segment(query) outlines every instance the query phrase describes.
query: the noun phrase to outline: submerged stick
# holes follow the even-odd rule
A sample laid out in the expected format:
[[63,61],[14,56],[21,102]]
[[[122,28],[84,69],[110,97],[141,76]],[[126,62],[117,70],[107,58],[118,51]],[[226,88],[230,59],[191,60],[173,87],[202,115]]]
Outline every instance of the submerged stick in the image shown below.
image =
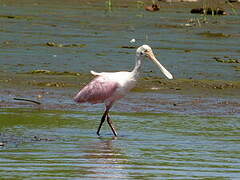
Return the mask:
[[41,103],[37,101],[23,98],[13,98],[14,100],[25,101],[34,103],[40,105]]

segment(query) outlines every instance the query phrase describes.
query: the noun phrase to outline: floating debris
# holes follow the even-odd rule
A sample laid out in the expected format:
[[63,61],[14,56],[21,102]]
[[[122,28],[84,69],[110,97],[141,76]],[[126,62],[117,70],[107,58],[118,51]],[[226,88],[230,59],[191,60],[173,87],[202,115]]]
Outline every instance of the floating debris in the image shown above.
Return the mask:
[[228,2],[233,3],[240,2],[240,0],[228,0]]
[[0,18],[7,18],[11,19],[16,18],[15,16],[7,15],[0,15]]
[[63,87],[68,87],[72,85],[68,84],[67,84],[63,82],[31,82],[30,84],[37,86],[44,87],[58,87],[56,88]]
[[155,24],[153,25],[157,28],[166,28],[164,29],[173,28],[181,28],[181,26],[180,25],[172,24]]
[[13,19],[23,19],[30,20],[34,18],[31,16],[20,16],[6,15],[0,15],[0,18],[4,18]]
[[52,139],[46,138],[42,138],[35,136],[34,136],[32,140],[33,141],[55,141]]
[[135,46],[121,46],[121,48],[134,49],[137,47]]
[[40,105],[41,103],[37,101],[23,98],[13,98],[14,100],[25,101],[34,103]]
[[3,41],[2,44],[6,45],[13,44],[13,41],[10,41],[6,40],[8,41]]
[[171,3],[176,2],[197,2],[200,0],[157,0],[159,1]]
[[184,52],[187,53],[191,53],[193,51],[190,49],[185,49]]
[[159,6],[157,4],[153,4],[151,6],[147,6],[146,5],[145,10],[148,11],[152,12],[159,11]]
[[187,23],[183,24],[181,24],[181,26],[190,27],[197,27],[195,26],[201,27],[203,23],[204,24],[208,23],[206,20],[206,18],[199,17],[201,18],[190,18]]
[[53,42],[47,42],[46,45],[50,47],[60,47],[58,48],[67,47],[77,47],[81,48],[86,46],[86,44],[64,44],[66,45],[62,44]]
[[62,47],[62,44],[57,44],[53,42],[47,42],[46,45],[50,47]]
[[26,74],[40,74],[55,75],[69,75],[76,76],[80,76],[81,74],[77,72],[70,72],[68,71],[60,72],[45,70],[33,70],[33,71],[25,73]]
[[34,70],[30,72],[25,73],[28,74],[49,74],[52,72],[48,70]]
[[232,66],[234,67],[236,71],[240,71],[240,66]]
[[201,8],[195,8],[191,10],[191,13],[195,14],[199,14],[214,15],[227,15],[227,14],[224,10],[217,8],[218,9],[206,8],[207,9]]
[[106,56],[106,53],[103,53],[99,52],[101,53],[96,53],[97,56]]
[[217,62],[224,63],[240,63],[240,60],[239,59],[231,58],[226,59],[226,58],[213,57],[213,60],[214,58]]
[[135,43],[136,41],[134,38],[130,40],[130,43]]
[[198,33],[198,35],[199,35],[211,38],[226,38],[231,37],[231,35],[222,33],[215,33],[208,31],[206,32]]

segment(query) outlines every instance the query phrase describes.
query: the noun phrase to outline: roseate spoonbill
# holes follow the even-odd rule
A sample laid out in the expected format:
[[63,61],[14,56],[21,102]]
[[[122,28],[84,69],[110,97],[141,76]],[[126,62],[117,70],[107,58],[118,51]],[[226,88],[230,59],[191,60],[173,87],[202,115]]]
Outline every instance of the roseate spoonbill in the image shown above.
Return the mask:
[[136,51],[136,61],[135,66],[131,72],[124,71],[116,72],[103,72],[99,73],[92,71],[91,72],[95,77],[91,82],[81,89],[79,93],[74,97],[74,101],[78,103],[83,103],[87,102],[92,104],[101,103],[105,103],[106,110],[103,114],[97,131],[97,135],[100,136],[100,130],[102,125],[106,119],[114,135],[117,136],[117,133],[113,125],[109,115],[109,111],[115,101],[125,96],[136,84],[138,77],[142,61],[146,56],[157,65],[165,76],[169,79],[173,79],[171,73],[166,70],[155,57],[153,52],[150,46],[146,45],[141,45]]

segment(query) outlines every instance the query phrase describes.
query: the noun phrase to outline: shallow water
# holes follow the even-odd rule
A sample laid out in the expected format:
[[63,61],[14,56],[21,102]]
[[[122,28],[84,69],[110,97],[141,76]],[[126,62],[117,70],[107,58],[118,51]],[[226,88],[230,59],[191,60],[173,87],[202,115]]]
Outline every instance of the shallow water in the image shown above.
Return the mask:
[[0,155],[0,172],[2,177],[11,178],[94,178],[121,178],[125,179],[134,178],[148,178],[153,179],[164,178],[193,178],[197,179],[205,177],[220,178],[229,178],[233,179],[240,177],[239,136],[240,119],[232,117],[231,118],[209,117],[178,115],[159,113],[114,113],[113,118],[120,135],[118,138],[113,138],[105,123],[101,133],[103,137],[97,138],[94,132],[98,124],[97,119],[102,115],[98,113],[51,111],[44,111],[24,109],[2,110],[0,115],[1,119],[1,140],[7,144],[1,148]]
[[67,95],[59,94],[53,96],[50,92],[48,97],[42,99],[42,105],[40,106],[25,102],[15,102],[10,97],[1,102],[0,120],[1,118],[0,135],[0,172],[1,176],[7,178],[43,178],[47,179],[66,178],[94,178],[137,179],[141,178],[154,179],[162,178],[167,179],[177,178],[188,179],[210,178],[237,179],[240,175],[239,167],[240,163],[239,147],[240,111],[239,101],[234,98],[216,98],[154,93],[150,92],[138,93],[134,92],[130,95],[116,103],[111,112],[111,116],[120,137],[114,138],[106,122],[101,131],[101,137],[97,137],[96,132],[103,109],[103,105],[76,105]]
[[[219,63],[213,57],[239,59],[239,25],[240,16],[233,14],[226,16],[207,16],[207,23],[201,22],[201,26],[186,26],[190,18],[203,18],[202,16],[189,14],[190,8],[195,4],[163,4],[160,12],[152,13],[144,11],[140,4],[132,1],[115,1],[111,10],[104,2],[86,1],[25,1],[1,1],[0,19],[1,23],[0,35],[1,39],[0,68],[0,179],[104,179],[199,179],[203,178],[220,179],[238,179],[240,175],[240,151],[239,141],[240,125],[239,72],[236,67],[238,63]],[[102,128],[101,137],[97,137],[96,132],[103,110],[103,105],[75,104],[72,99],[75,93],[92,78],[89,74],[89,70],[109,71],[129,70],[134,64],[135,49],[123,48],[123,46],[138,46],[144,43],[150,44],[156,55],[177,80],[169,81],[161,79],[161,73],[148,61],[144,62],[142,77],[137,88],[126,97],[114,105],[111,115],[120,137],[114,138],[106,123]],[[14,97],[32,99],[42,102],[40,106],[25,102],[14,101]],[[132,38],[136,38],[137,44],[128,43]],[[44,73],[35,73],[42,69]]]
[[[136,3],[117,3],[113,6],[112,11],[108,11],[104,3],[88,2],[75,2],[77,1],[56,3],[55,1],[46,1],[35,3],[28,1],[24,3],[10,3],[3,1],[1,11],[1,48],[0,59],[1,71],[22,72],[28,72],[37,69],[45,69],[55,71],[68,71],[89,73],[89,71],[93,69],[97,71],[110,71],[129,70],[134,64],[134,59],[135,49],[125,49],[120,47],[125,46],[132,46],[129,42],[133,37],[138,42],[133,46],[137,46],[147,43],[152,47],[157,56],[176,78],[212,79],[239,80],[239,73],[233,66],[238,64],[226,64],[217,62],[212,57],[221,57],[228,56],[231,58],[239,58],[239,44],[236,40],[240,37],[239,30],[239,15],[236,15],[207,17],[207,23],[202,23],[201,27],[197,26],[189,27],[185,26],[191,18],[203,19],[203,16],[189,14],[189,10],[193,5],[175,7],[168,4],[168,8],[162,8],[160,12],[151,13],[137,7]],[[144,72],[150,75],[161,76],[157,68],[148,61],[144,63]],[[48,42],[52,42],[66,46],[63,47],[50,47],[46,45]],[[223,34],[222,36],[214,36],[214,33]],[[75,44],[81,46],[70,46]],[[6,17],[8,15],[14,18]],[[124,5],[128,7],[121,7]]]

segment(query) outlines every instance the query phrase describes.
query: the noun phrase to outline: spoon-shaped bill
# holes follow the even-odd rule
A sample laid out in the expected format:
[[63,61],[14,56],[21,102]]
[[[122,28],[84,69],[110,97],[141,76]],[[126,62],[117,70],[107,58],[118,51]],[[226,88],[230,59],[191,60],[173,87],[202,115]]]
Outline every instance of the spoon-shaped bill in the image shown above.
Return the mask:
[[154,59],[153,61],[160,69],[165,76],[169,79],[173,79],[173,77],[171,73],[162,65],[160,63],[157,59]]
[[165,76],[169,79],[173,79],[173,77],[171,73],[156,59],[153,53],[149,53],[148,56],[160,69]]

